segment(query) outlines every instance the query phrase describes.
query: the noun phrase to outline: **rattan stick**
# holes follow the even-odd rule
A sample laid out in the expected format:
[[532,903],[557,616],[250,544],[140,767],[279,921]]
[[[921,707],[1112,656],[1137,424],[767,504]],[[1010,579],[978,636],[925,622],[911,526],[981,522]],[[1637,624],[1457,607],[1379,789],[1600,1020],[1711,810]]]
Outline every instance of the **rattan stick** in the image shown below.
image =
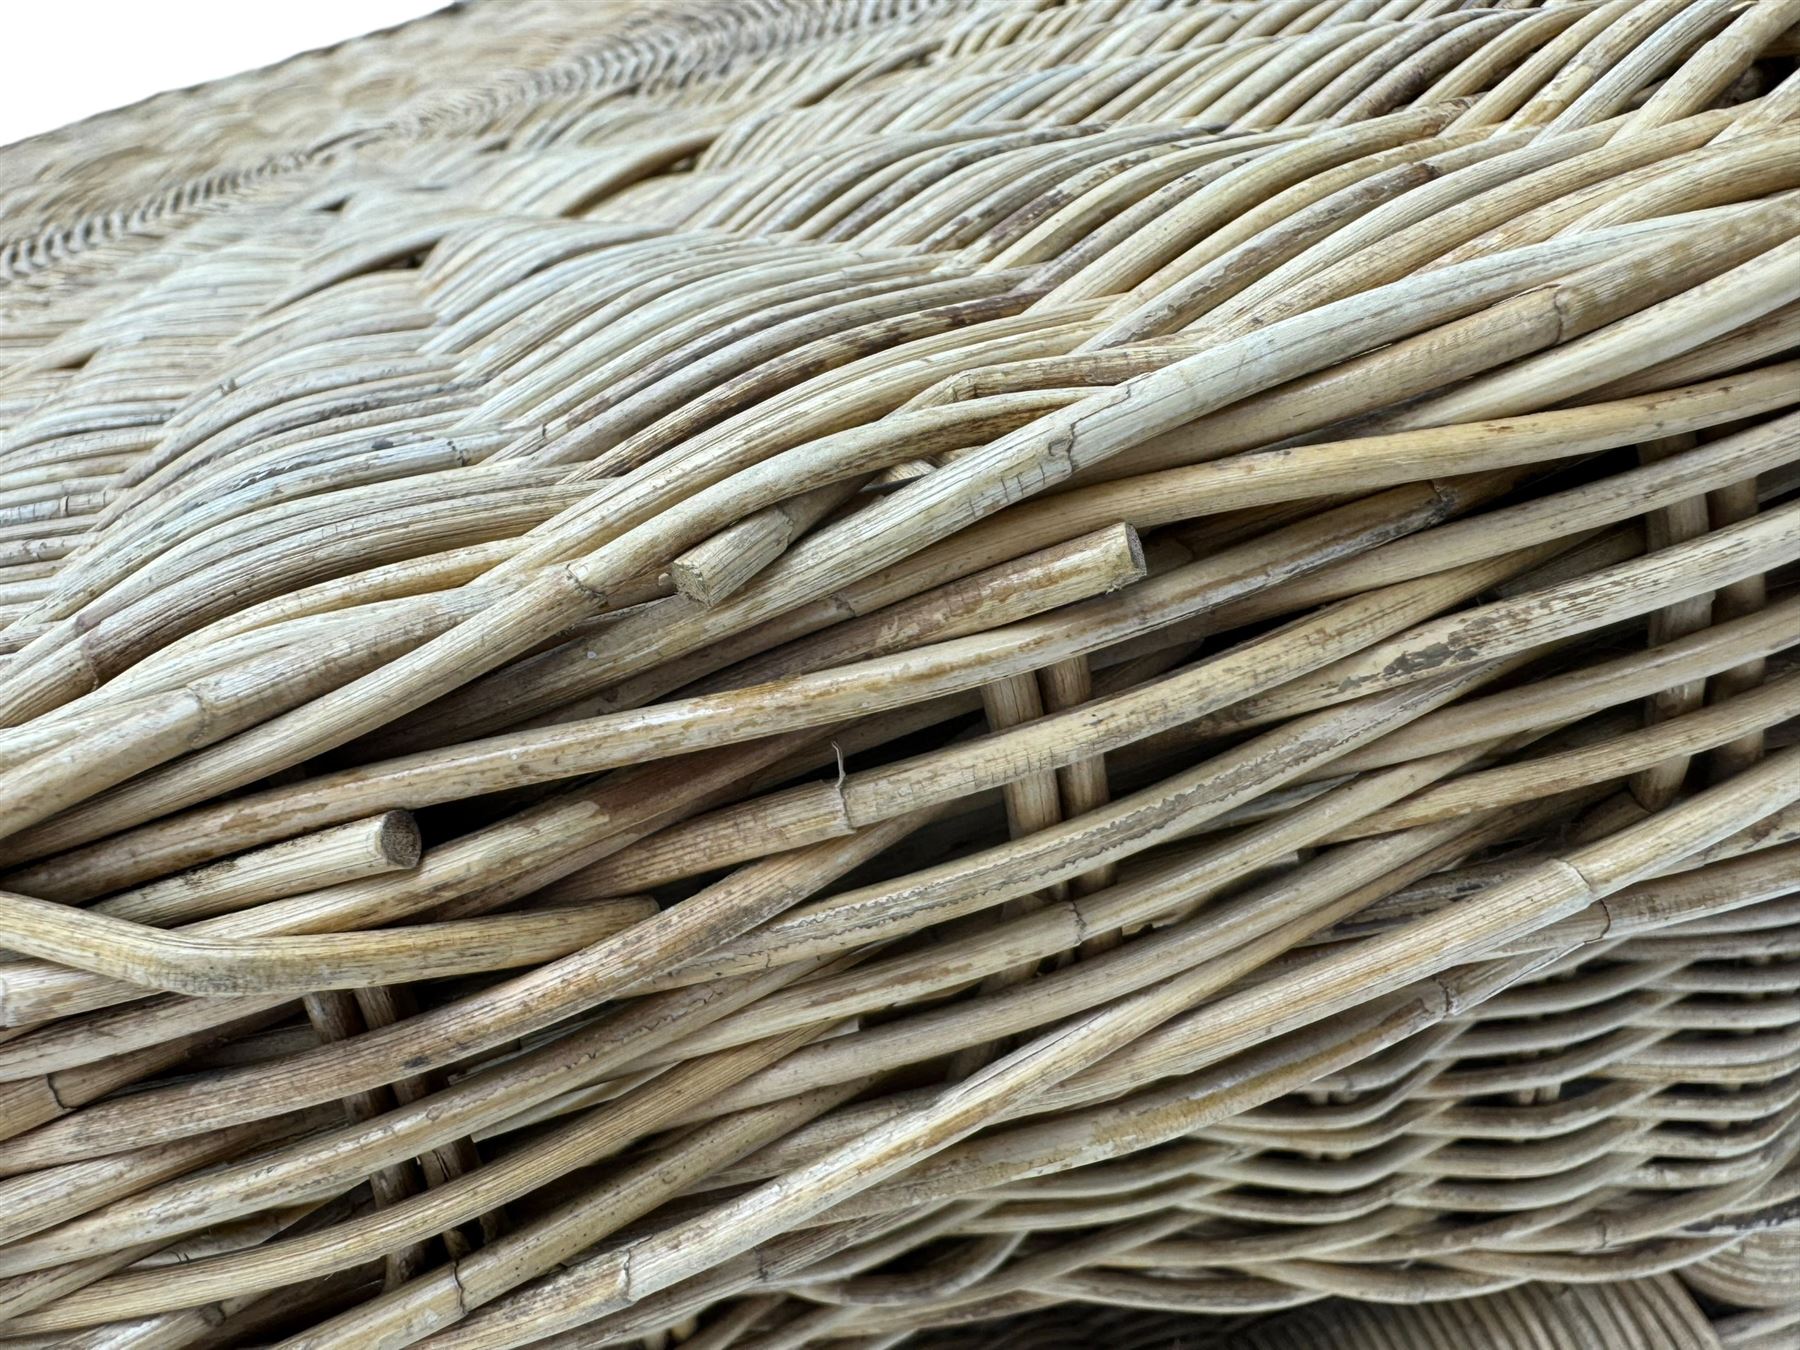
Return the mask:
[[276,844],[130,891],[110,896],[93,906],[94,912],[158,927],[242,909],[289,894],[302,886],[315,888],[416,866],[421,850],[417,826],[406,812],[389,812]]

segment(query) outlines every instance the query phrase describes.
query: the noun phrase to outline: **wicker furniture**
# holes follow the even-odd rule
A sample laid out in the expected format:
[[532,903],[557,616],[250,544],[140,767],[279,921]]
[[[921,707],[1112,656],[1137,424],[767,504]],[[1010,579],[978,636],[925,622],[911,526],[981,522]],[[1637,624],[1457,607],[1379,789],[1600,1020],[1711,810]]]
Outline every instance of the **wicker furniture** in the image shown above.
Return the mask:
[[1605,0],[1463,8],[1430,0],[682,0],[681,4],[487,1],[0,150],[0,948],[0,1334],[21,1345],[886,1347],[1125,1309],[1193,1315],[1249,1346],[1426,1334],[1417,1318],[1648,1317],[1689,1346],[1780,1344],[1800,1175],[1800,671],[1800,83],[1795,0]]

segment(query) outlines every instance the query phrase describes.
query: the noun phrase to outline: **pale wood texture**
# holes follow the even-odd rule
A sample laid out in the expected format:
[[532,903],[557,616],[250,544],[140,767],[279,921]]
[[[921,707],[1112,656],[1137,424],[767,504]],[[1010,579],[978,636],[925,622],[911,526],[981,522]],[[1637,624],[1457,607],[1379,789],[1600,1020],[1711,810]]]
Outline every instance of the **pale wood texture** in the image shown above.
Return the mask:
[[0,149],[0,1345],[874,1350],[890,1346],[1781,1347],[1800,1330],[1800,0],[499,0],[476,3]]

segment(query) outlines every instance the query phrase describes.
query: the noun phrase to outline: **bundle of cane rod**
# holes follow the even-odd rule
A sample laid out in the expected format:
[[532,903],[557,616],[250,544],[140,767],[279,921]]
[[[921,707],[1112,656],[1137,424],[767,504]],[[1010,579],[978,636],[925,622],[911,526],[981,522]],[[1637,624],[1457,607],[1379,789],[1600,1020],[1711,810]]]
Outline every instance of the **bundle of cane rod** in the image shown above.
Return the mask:
[[1789,1334],[1800,1132],[1800,1],[1226,0],[684,0],[476,4],[0,150],[0,1346],[875,1347],[1150,1337],[1173,1316],[1252,1346],[1395,1344],[1459,1324],[1541,1347],[1553,1311],[1709,1350]]

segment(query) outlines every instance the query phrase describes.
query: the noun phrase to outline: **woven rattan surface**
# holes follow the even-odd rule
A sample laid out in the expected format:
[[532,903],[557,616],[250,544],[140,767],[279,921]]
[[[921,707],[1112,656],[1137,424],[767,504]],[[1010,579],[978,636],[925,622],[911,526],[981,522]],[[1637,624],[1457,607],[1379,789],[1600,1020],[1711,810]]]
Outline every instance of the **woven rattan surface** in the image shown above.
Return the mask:
[[1569,1345],[1774,1346],[1794,1343],[1800,1173],[1800,86],[1797,0],[1606,0],[1465,7],[1440,0],[681,0],[478,2],[241,77],[160,97],[0,151],[0,1295],[0,1345],[755,1347],[1096,1343],[1369,1344]]
[[1587,1285],[1528,1284],[1494,1294],[1408,1306],[1373,1304],[1334,1299],[1248,1323],[1118,1307],[1057,1307],[963,1330],[927,1333],[914,1343],[936,1350],[1054,1350],[1101,1345],[1113,1350],[1196,1350],[1200,1347],[1231,1347],[1235,1350],[1309,1350],[1330,1345],[1345,1350],[1508,1350],[1529,1346],[1552,1350],[1590,1350],[1599,1346],[1665,1347],[1669,1350],[1721,1350],[1720,1336],[1676,1277],[1666,1276]]

